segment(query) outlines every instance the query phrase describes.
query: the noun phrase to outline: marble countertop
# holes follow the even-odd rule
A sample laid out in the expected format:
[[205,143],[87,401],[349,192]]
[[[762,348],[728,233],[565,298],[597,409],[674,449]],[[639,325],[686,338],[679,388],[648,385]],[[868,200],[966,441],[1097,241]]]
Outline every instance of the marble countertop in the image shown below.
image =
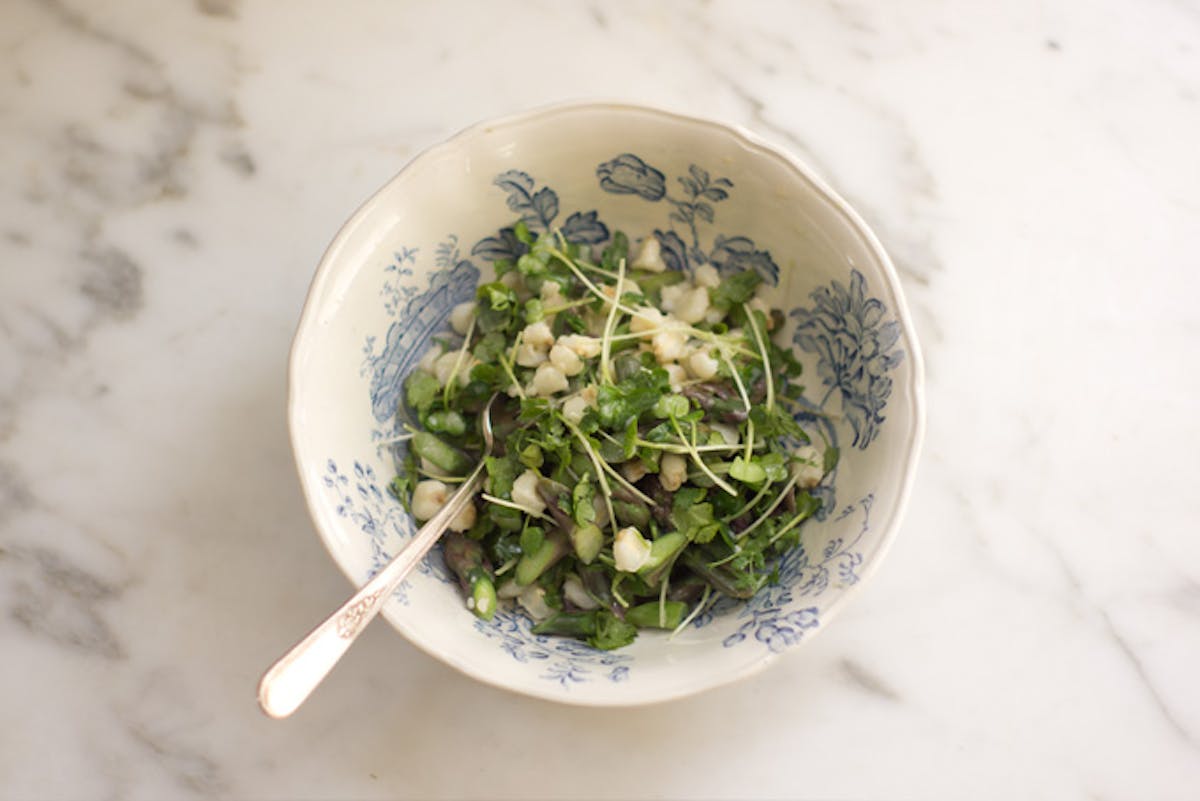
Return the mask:
[[[0,796],[8,799],[437,798],[1185,799],[1200,793],[1200,496],[1196,484],[1200,263],[1200,10],[1183,0],[975,3],[443,3],[7,0],[0,6],[0,703]],[[295,718],[271,722],[254,705],[259,672],[349,592],[307,520],[291,458],[284,417],[286,352],[310,278],[325,245],[353,208],[420,150],[477,119],[561,99],[619,97],[739,122],[807,159],[861,210],[897,259],[928,363],[929,428],[919,479],[904,528],[883,569],[829,630],[759,677],[694,698],[631,711],[573,709],[505,694],[445,669],[378,623]]]

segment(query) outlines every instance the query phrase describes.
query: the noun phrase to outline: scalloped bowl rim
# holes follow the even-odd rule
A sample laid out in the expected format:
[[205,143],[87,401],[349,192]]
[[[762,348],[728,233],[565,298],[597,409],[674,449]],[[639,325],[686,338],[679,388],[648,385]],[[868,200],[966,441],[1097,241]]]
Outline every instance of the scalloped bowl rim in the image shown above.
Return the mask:
[[[772,158],[807,182],[862,238],[883,274],[895,304],[892,310],[909,345],[912,379],[906,387],[912,412],[905,445],[907,454],[895,500],[881,531],[873,559],[864,566],[858,582],[846,587],[822,608],[822,622],[802,643],[824,630],[849,599],[855,596],[879,567],[895,540],[909,504],[926,427],[923,357],[897,271],[878,238],[853,207],[807,165],[791,153],[743,127],[672,110],[621,101],[591,100],[553,103],[479,121],[414,155],[402,168],[370,195],[339,229],[324,252],[307,291],[290,350],[288,365],[288,425],[294,463],[310,517],[324,547],[353,586],[360,586],[347,555],[334,547],[334,540],[323,524],[316,489],[305,478],[300,443],[299,381],[310,337],[318,326],[318,306],[335,274],[342,250],[357,231],[371,222],[386,195],[418,162],[456,148],[468,139],[497,128],[524,125],[565,112],[589,110],[638,113],[703,127],[733,138],[746,148]],[[564,697],[540,686],[517,686],[450,655],[409,634],[403,615],[389,602],[380,613],[411,644],[432,657],[485,684],[543,700],[580,706],[607,707],[634,707],[671,701],[720,687],[757,674],[785,653],[767,651],[756,661],[713,676],[703,682],[665,688],[654,696],[628,699]]]

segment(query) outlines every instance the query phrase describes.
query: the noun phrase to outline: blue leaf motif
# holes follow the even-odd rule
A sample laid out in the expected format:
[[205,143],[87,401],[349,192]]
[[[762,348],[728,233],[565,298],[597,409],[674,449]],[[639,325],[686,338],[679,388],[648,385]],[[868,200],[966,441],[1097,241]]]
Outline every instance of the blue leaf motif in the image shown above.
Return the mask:
[[606,191],[615,194],[635,194],[652,203],[661,200],[665,194],[665,177],[662,172],[650,166],[633,154],[624,153],[609,161],[598,165],[596,172],[601,188]]
[[[557,194],[549,188],[542,188],[533,195],[531,206],[541,229],[548,229],[551,223],[558,213],[559,207]],[[526,219],[527,225],[532,226],[531,220]],[[523,215],[524,220],[528,215]]]
[[746,237],[726,237],[718,235],[714,242],[714,247],[710,257],[711,262],[724,275],[745,270],[752,270],[758,273],[766,283],[773,286],[778,285],[779,267],[775,264],[768,251],[757,250],[753,241]]
[[665,231],[656,229],[653,234],[659,242],[661,255],[668,269],[685,272],[690,272],[689,262],[686,245],[678,234],[671,230]]
[[497,236],[482,239],[471,249],[471,255],[477,256],[486,261],[493,262],[501,260],[508,260],[514,262],[527,251],[528,247],[516,238],[513,227],[507,227],[499,230]]
[[593,210],[583,214],[576,212],[570,215],[561,228],[561,232],[567,241],[580,244],[598,244],[608,239],[610,233],[606,225],[598,219],[597,212]]
[[522,221],[532,230],[548,230],[559,209],[557,193],[547,187],[534,191],[535,184],[532,177],[520,170],[509,170],[497,176],[493,182],[507,193],[507,204],[509,209],[519,214]]

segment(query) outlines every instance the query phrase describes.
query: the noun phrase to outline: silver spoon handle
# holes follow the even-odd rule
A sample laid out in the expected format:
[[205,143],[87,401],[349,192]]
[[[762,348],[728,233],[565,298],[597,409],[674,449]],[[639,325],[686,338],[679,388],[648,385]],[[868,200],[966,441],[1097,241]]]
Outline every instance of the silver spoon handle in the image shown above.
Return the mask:
[[483,468],[481,463],[444,507],[431,518],[400,553],[352,596],[343,605],[280,658],[262,677],[258,690],[259,705],[272,718],[283,718],[293,713],[322,681],[365,627],[376,615],[403,580],[423,557],[470,500],[481,483]]

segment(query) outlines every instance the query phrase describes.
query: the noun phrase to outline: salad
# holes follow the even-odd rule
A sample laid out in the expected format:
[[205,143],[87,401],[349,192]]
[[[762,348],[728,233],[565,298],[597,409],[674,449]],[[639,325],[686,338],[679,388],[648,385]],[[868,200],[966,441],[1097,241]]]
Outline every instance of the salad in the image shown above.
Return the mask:
[[496,262],[497,280],[478,286],[475,299],[452,309],[451,332],[436,341],[407,379],[399,414],[408,446],[390,489],[419,522],[432,518],[484,453],[476,419],[493,394],[494,451],[487,457],[484,487],[451,525],[442,543],[446,566],[457,576],[473,614],[490,620],[500,603],[514,600],[535,622],[532,632],[576,637],[601,650],[623,647],[645,628],[679,631],[720,598],[747,599],[773,578],[776,558],[799,543],[801,524],[821,508],[814,490],[828,476],[838,458],[835,447],[818,447],[794,419],[802,394],[800,365],[789,350],[772,341],[784,318],[756,295],[761,277],[751,270],[722,276],[709,264],[688,274],[668,269],[653,235],[631,253],[628,237],[617,231],[603,250],[569,242],[556,230],[535,236],[519,221],[512,230],[526,250],[517,260]]

